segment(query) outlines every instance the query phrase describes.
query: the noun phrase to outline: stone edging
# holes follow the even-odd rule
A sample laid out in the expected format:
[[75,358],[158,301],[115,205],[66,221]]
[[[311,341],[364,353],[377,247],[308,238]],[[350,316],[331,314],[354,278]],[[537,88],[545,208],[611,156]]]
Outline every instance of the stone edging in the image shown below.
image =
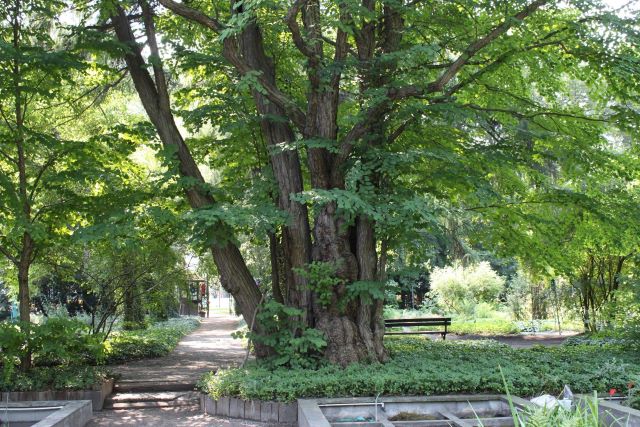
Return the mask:
[[203,393],[201,396],[201,409],[207,414],[227,417],[282,424],[297,425],[298,415],[298,407],[297,403],[288,403],[254,400],[247,401],[242,399],[231,397],[223,397],[214,400],[209,396]]
[[57,401],[80,400],[90,400],[94,411],[98,411],[102,410],[105,399],[112,393],[114,383],[114,379],[108,379],[100,385],[91,390],[61,390],[57,391],[53,390],[41,391],[15,392],[4,392],[0,393],[0,402],[42,401]]

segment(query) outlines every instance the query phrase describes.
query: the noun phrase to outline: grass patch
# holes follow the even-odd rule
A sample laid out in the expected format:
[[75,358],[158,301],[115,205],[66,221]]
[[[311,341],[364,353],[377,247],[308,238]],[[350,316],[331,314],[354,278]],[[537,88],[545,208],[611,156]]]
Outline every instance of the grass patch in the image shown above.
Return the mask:
[[288,402],[307,397],[341,397],[387,395],[423,395],[457,393],[504,393],[504,387],[498,366],[502,367],[509,388],[514,395],[531,396],[543,393],[558,394],[566,383],[577,393],[605,392],[611,388],[623,389],[631,378],[640,374],[640,348],[637,344],[600,346],[578,345],[517,349],[492,341],[445,342],[403,337],[387,339],[386,344],[391,356],[389,362],[384,364],[356,364],[343,369],[332,364],[318,369],[283,369],[269,370],[254,364],[241,369],[232,369],[204,376],[199,387],[214,397],[233,396],[249,399],[274,400]]

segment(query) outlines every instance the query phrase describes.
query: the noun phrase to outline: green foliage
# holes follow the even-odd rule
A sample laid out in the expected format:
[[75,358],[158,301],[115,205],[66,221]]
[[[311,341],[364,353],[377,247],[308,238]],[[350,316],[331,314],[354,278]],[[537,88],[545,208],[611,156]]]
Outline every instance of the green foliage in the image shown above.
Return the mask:
[[25,354],[31,354],[36,365],[41,366],[71,366],[104,361],[105,351],[101,336],[91,334],[90,328],[80,320],[65,318],[51,318],[40,324],[28,324],[22,323],[0,322],[0,361],[5,379],[11,377],[20,363],[20,357]]
[[460,334],[499,335],[516,334],[522,332],[521,326],[514,322],[509,320],[497,318],[493,318],[491,319],[456,320],[454,320],[448,329],[451,333]]
[[459,313],[472,314],[479,303],[496,303],[499,294],[504,286],[505,280],[495,273],[487,262],[483,262],[466,267],[460,264],[443,268],[435,268],[430,277],[431,288],[445,305],[449,309]]
[[335,287],[343,283],[341,279],[336,276],[337,266],[329,262],[314,261],[308,264],[305,269],[295,269],[295,273],[300,275],[306,278],[310,289],[314,291],[317,296],[319,303],[325,308],[331,305],[334,301],[334,293]]
[[499,369],[501,365],[509,388],[514,395],[526,397],[542,393],[559,394],[566,383],[577,393],[605,392],[611,388],[626,389],[629,380],[640,373],[640,354],[638,345],[630,346],[611,345],[606,347],[584,345],[548,347],[539,346],[527,349],[516,349],[491,341],[442,342],[416,338],[401,338],[386,340],[391,360],[384,364],[356,364],[343,368],[333,365],[324,366],[317,369],[269,369],[263,366],[255,365],[206,374],[199,386],[214,397],[237,396],[246,399],[289,401],[306,397],[336,397],[388,395],[427,395],[431,394],[505,392]]
[[0,390],[5,391],[31,391],[54,390],[84,390],[93,389],[101,384],[106,380],[113,377],[113,374],[105,368],[92,366],[72,366],[36,367],[26,372],[16,371],[9,377],[0,378]]
[[236,337],[248,337],[254,342],[266,345],[273,351],[274,355],[259,362],[265,366],[276,367],[307,368],[318,366],[322,349],[326,346],[326,342],[321,332],[313,328],[306,328],[299,318],[303,314],[302,310],[287,306],[271,300],[263,304],[257,313],[255,321],[261,328],[260,333],[246,332],[236,333]]
[[528,310],[527,309],[528,300],[530,296],[529,281],[524,272],[518,271],[516,275],[508,282],[506,292],[506,304],[515,320],[522,320],[527,317]]
[[[627,401],[627,405],[635,409],[640,410],[640,387],[638,381],[632,383],[630,388],[628,397]],[[637,378],[640,379],[640,377]]]
[[385,297],[385,283],[378,281],[357,281],[347,284],[347,300],[353,300],[360,299],[365,304],[372,304],[376,300],[383,300]]
[[182,337],[189,333],[198,327],[200,323],[197,318],[174,318],[163,322],[159,322],[145,329],[139,330],[126,330],[114,332],[106,342],[106,363],[111,364],[115,364],[139,359],[165,356],[171,352],[176,346]]

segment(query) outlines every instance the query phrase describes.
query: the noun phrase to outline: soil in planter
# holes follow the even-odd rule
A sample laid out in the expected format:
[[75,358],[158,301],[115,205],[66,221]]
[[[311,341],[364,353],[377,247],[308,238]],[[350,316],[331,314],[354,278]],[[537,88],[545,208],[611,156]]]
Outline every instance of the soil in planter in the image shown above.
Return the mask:
[[442,418],[432,414],[424,414],[408,412],[401,412],[388,419],[391,421],[411,421],[432,420],[441,420]]
[[360,416],[356,417],[352,417],[338,418],[331,420],[329,420],[333,423],[344,423],[365,422],[372,422],[376,420],[372,417],[365,417]]
[[481,412],[475,413],[472,411],[466,412],[466,411],[459,415],[458,414],[459,418],[464,419],[488,418],[502,418],[507,417],[511,418],[511,415],[509,414],[498,412]]

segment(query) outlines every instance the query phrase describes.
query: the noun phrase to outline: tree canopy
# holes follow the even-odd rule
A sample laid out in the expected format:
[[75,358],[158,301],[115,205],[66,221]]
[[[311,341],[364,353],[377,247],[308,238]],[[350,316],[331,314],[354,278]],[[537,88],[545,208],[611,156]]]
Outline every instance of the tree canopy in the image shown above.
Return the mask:
[[[364,360],[384,361],[382,309],[388,270],[399,259],[427,262],[444,240],[449,261],[464,257],[466,241],[522,263],[536,276],[568,276],[583,291],[587,279],[632,257],[636,250],[640,72],[639,7],[631,3],[615,9],[597,0],[441,0],[415,1],[387,0],[229,0],[93,0],[32,3],[15,0],[6,7],[3,28],[1,178],[6,191],[0,197],[9,230],[0,232],[0,249],[15,265],[35,255],[16,251],[43,241],[36,217],[47,231],[71,233],[74,215],[87,229],[109,231],[110,215],[85,213],[89,197],[118,201],[125,212],[152,212],[153,221],[171,221],[199,254],[209,250],[224,288],[230,292],[255,336],[275,333],[267,321],[254,321],[262,309],[290,317],[293,336],[317,338],[306,329],[317,329],[326,342],[308,348],[341,365]],[[138,99],[151,125],[120,117],[97,119],[90,112],[104,104],[103,92],[120,90],[124,101]],[[160,161],[152,177],[142,178],[132,157],[136,146],[127,135],[135,135],[139,144],[155,148]],[[272,357],[279,351],[266,340],[255,340],[257,356]],[[250,259],[269,250],[268,268],[256,269]],[[56,214],[36,214],[52,200],[64,200]],[[256,286],[255,271],[267,272],[269,288]],[[73,110],[73,120],[60,125],[49,119]],[[40,24],[56,14],[67,18],[48,27]],[[28,195],[37,188],[47,188],[37,200]]]

